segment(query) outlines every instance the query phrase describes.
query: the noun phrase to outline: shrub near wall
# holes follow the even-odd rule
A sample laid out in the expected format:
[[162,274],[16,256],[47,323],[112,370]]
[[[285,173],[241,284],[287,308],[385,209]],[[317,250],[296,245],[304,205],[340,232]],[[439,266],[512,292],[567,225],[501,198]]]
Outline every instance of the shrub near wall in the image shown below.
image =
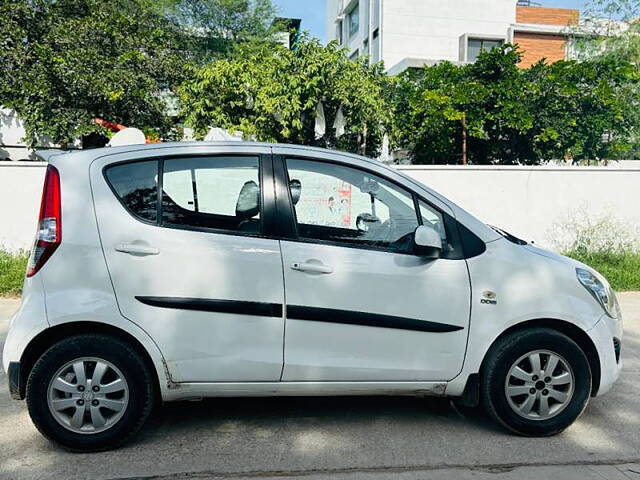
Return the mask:
[[13,296],[21,294],[28,258],[28,253],[23,251],[12,253],[4,250],[0,250],[0,296]]
[[640,253],[636,252],[615,252],[611,253],[603,252],[588,252],[572,251],[565,254],[590,266],[602,274],[610,283],[614,290],[619,291],[640,291]]
[[579,261],[593,268],[603,275],[610,283],[614,290],[621,291],[640,290],[640,254],[639,233],[633,227],[618,220],[611,214],[606,214],[593,218],[586,209],[580,209],[555,226],[556,247],[566,255]]

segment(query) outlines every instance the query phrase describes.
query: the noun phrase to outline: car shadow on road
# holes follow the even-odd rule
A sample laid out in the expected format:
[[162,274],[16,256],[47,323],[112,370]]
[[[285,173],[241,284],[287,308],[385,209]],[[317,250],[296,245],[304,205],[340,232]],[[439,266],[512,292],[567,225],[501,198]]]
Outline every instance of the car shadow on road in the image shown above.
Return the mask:
[[361,427],[365,429],[373,423],[387,422],[395,424],[410,423],[417,427],[421,424],[426,428],[432,427],[434,422],[452,425],[457,424],[487,432],[505,432],[488,418],[481,409],[457,408],[448,398],[430,397],[425,398],[405,397],[379,397],[349,396],[345,397],[308,397],[220,398],[168,403],[157,409],[139,441],[143,442],[152,441],[158,435],[163,436],[171,432],[205,430],[218,430],[230,426],[260,429],[287,429],[296,425],[316,426],[325,428],[350,429]]

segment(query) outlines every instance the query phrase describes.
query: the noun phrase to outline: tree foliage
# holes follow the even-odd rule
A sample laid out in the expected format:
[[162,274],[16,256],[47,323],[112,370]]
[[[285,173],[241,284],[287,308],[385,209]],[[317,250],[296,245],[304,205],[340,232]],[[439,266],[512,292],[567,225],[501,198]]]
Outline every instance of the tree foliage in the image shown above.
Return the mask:
[[[628,22],[630,28],[583,36],[591,44],[591,56],[583,61],[540,62],[527,70],[517,67],[521,57],[517,47],[510,45],[482,53],[475,64],[460,66],[445,62],[417,70],[411,69],[396,77],[387,77],[381,64],[369,65],[367,58],[352,62],[335,42],[326,46],[303,36],[291,51],[275,43],[273,21],[276,11],[270,0],[0,0],[0,105],[14,109],[25,122],[30,145],[45,137],[63,145],[102,129],[93,121],[97,117],[145,129],[147,133],[167,138],[173,126],[161,93],[179,91],[183,118],[202,137],[212,125],[243,133],[244,138],[314,145],[377,156],[386,133],[396,148],[405,149],[416,163],[477,163],[535,164],[552,159],[588,159],[621,158],[639,149],[640,104],[640,23]],[[591,0],[591,17],[629,20],[640,0]],[[323,107],[327,129],[319,136],[315,128],[318,105]],[[334,122],[341,113],[345,119],[345,133],[336,132]],[[597,27],[620,25],[606,20]]]
[[[583,13],[581,23],[573,29],[574,33],[572,41],[577,58],[582,60],[599,59],[627,62],[634,66],[637,72],[640,72],[640,0],[590,0],[587,4]],[[618,152],[620,158],[640,159],[640,132],[637,127],[628,140],[631,145],[630,151]]]
[[640,0],[590,0],[587,4],[583,13],[581,23],[573,28],[575,50],[580,59],[607,58],[629,62],[640,70]]
[[262,45],[272,42],[275,34],[279,28],[274,22],[277,11],[271,0],[160,0],[167,16],[191,33],[192,45],[201,61],[206,61],[222,56],[228,56],[236,53],[238,44],[245,43]]
[[398,146],[407,150],[415,163],[461,163],[464,137],[467,138],[468,162],[473,163],[536,164],[547,160],[569,158],[573,160],[608,158],[619,155],[630,148],[629,139],[639,124],[638,76],[630,64],[621,60],[606,58],[583,62],[563,61],[548,65],[543,61],[526,70],[519,69],[520,53],[516,47],[506,46],[481,54],[477,62],[471,65],[457,66],[445,62],[401,75],[396,85],[394,115],[396,122],[393,137]]
[[78,138],[101,129],[93,120],[100,117],[126,125],[153,127],[165,135],[170,127],[165,104],[158,94],[162,89],[171,88],[183,79],[186,53],[180,32],[164,17],[151,0],[114,0],[107,2],[100,0],[0,0],[0,104],[16,110],[25,123],[28,143],[35,144],[39,138],[48,137],[57,143],[67,144]]
[[[317,41],[303,37],[292,51],[282,47],[264,46],[257,51],[251,49],[244,55],[211,63],[197,70],[192,78],[183,84],[179,92],[186,123],[194,127],[198,136],[203,136],[212,125],[242,133],[245,138],[274,142],[295,143],[335,148],[354,152],[361,151],[373,156],[379,152],[385,127],[391,119],[387,101],[388,81],[381,65],[369,66],[365,60],[355,62],[348,59],[344,50],[335,43],[323,46]],[[323,107],[326,119],[326,133],[317,139],[315,129],[317,107],[320,102]],[[346,121],[346,132],[338,137],[333,127],[336,116],[341,108]]]

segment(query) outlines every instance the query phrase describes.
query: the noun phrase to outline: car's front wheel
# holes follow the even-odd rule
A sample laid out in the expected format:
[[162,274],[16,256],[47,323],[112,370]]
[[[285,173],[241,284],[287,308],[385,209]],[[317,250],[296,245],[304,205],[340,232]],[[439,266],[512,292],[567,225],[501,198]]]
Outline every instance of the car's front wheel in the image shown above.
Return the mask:
[[35,364],[29,376],[26,394],[29,412],[35,425],[47,438],[72,451],[97,451],[117,447],[141,428],[152,410],[154,398],[152,377],[142,358],[130,345],[112,336],[90,334],[70,337],[55,344],[45,352]]
[[512,431],[527,436],[547,436],[559,433],[573,423],[584,410],[590,397],[592,380],[590,366],[584,353],[574,341],[558,331],[546,328],[534,328],[514,332],[503,337],[492,347],[483,366],[481,385],[481,395],[484,406],[492,417]]

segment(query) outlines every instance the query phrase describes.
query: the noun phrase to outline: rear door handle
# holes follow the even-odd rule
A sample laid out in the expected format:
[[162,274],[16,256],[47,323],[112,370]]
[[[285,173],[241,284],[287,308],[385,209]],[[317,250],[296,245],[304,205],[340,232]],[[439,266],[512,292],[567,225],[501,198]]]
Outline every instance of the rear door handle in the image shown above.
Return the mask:
[[115,248],[116,251],[135,255],[156,255],[160,253],[158,249],[153,247],[136,244],[118,244]]
[[298,271],[308,272],[312,273],[329,274],[333,273],[333,268],[329,266],[320,263],[310,262],[306,262],[302,263],[298,262],[291,263],[291,269]]

